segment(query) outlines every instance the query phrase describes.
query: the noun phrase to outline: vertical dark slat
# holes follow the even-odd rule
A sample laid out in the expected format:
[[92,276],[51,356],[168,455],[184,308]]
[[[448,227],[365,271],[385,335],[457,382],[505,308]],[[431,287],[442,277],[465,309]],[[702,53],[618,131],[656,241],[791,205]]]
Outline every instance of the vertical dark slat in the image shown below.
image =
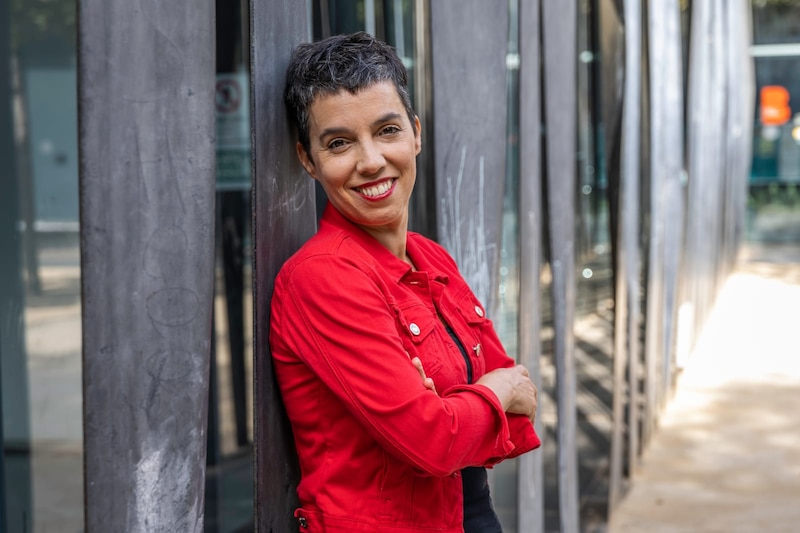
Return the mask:
[[712,217],[712,225],[707,229],[715,238],[708,257],[709,261],[710,274],[712,279],[711,289],[707,297],[707,314],[711,309],[717,291],[722,281],[721,271],[722,225],[722,219],[724,181],[729,163],[726,159],[727,118],[726,64],[724,46],[724,27],[728,1],[712,0],[713,10],[712,42],[713,58],[712,66],[713,72],[713,98],[716,123],[719,127],[718,132],[726,132],[715,139],[716,157],[719,162],[709,184],[710,209]]
[[260,532],[284,532],[298,529],[292,513],[297,504],[296,487],[299,476],[292,435],[275,380],[268,344],[269,310],[274,278],[285,260],[313,234],[316,228],[315,201],[313,180],[305,174],[296,157],[294,135],[290,130],[282,97],[286,68],[293,48],[299,43],[309,41],[309,16],[306,2],[261,2],[253,0],[251,4],[251,49],[253,146],[254,236],[254,361],[256,500],[256,530]]
[[665,66],[659,70],[661,87],[661,94],[665,124],[656,141],[662,144],[659,171],[663,173],[662,193],[664,224],[663,279],[663,330],[660,350],[661,354],[661,378],[658,390],[659,409],[663,409],[669,396],[674,376],[674,360],[675,352],[678,285],[684,232],[683,221],[684,203],[683,199],[684,153],[684,117],[683,78],[680,8],[679,0],[669,0],[661,3],[663,12],[659,23],[663,25],[664,39],[659,41],[664,48]]
[[[14,95],[19,92],[19,60],[14,67],[11,51],[11,11],[9,1],[0,4],[0,255],[0,350],[0,388],[7,398],[4,403],[0,395],[0,426],[4,426],[5,431],[0,431],[0,469],[0,531],[24,531],[30,528],[32,508],[30,408],[24,319],[25,311],[25,286],[22,273],[23,264],[27,265],[28,285],[33,291],[39,289],[33,234],[32,219],[25,219],[29,195],[19,193],[30,190],[31,180],[22,156],[28,157],[24,145],[20,150],[15,139]],[[18,481],[6,493],[6,475]],[[19,224],[22,219],[27,223],[24,232],[20,231]]]
[[745,217],[749,170],[752,159],[752,142],[755,93],[754,64],[749,48],[752,43],[752,30],[750,2],[746,0],[736,0],[727,7],[727,29],[725,49],[727,53],[727,79],[728,105],[727,110],[729,118],[727,153],[726,159],[729,163],[729,185],[730,189],[727,224],[729,231],[727,237],[730,247],[727,259],[729,268],[733,268],[742,236]]
[[692,3],[691,43],[688,88],[688,110],[687,115],[689,123],[688,133],[687,158],[689,178],[689,186],[687,218],[686,255],[685,267],[687,272],[686,281],[686,300],[693,310],[694,317],[691,328],[693,336],[698,332],[702,319],[702,312],[699,298],[702,275],[703,234],[702,204],[703,200],[701,183],[704,179],[704,167],[703,150],[707,149],[706,140],[709,134],[705,125],[708,115],[704,112],[710,65],[709,52],[705,37],[710,29],[710,4],[706,2]]
[[676,307],[677,273],[681,254],[682,222],[682,192],[681,188],[683,129],[682,75],[680,45],[679,7],[677,1],[650,0],[648,9],[651,104],[652,113],[651,148],[649,255],[648,263],[645,354],[646,366],[646,396],[643,441],[648,442],[657,424],[658,414],[666,396],[665,383],[669,380],[674,339]]
[[[609,508],[611,513],[621,498],[626,458],[630,472],[634,465],[635,455],[631,452],[638,448],[636,422],[638,418],[638,389],[635,377],[638,373],[639,349],[640,292],[639,285],[640,252],[639,243],[639,221],[640,211],[639,198],[641,126],[641,57],[642,44],[641,25],[642,21],[641,0],[624,0],[625,51],[625,73],[623,93],[623,113],[619,202],[620,221],[617,230],[615,333],[613,418],[614,424],[611,443]],[[627,458],[623,454],[625,447],[626,425],[629,451]],[[627,384],[624,376],[627,366],[629,378]],[[624,412],[627,405],[627,420]]]
[[663,102],[659,93],[663,79],[659,71],[665,68],[659,21],[663,14],[660,0],[648,0],[647,20],[648,28],[648,55],[649,59],[651,128],[650,135],[650,181],[648,189],[649,225],[647,229],[648,255],[645,283],[646,289],[645,315],[647,319],[645,323],[644,415],[642,433],[643,445],[647,445],[655,428],[657,413],[657,393],[659,352],[663,314],[663,262],[664,222],[662,196],[663,173],[659,171],[662,158],[661,132],[665,125]]
[[719,113],[719,104],[711,100],[715,81],[714,68],[714,2],[697,2],[692,4],[692,28],[688,88],[688,132],[687,161],[689,174],[685,268],[686,276],[684,298],[693,311],[691,329],[692,337],[700,331],[707,311],[707,295],[712,279],[709,269],[709,255],[714,252],[714,245],[708,242],[710,233],[713,188],[711,184],[719,165],[719,148],[717,124]]
[[[6,479],[5,460],[5,449],[0,454],[0,533],[6,533],[7,529],[7,512],[5,492]],[[1,416],[3,403],[2,398],[2,370],[0,367],[0,443],[4,443],[3,436],[3,417]],[[2,357],[2,352],[0,349],[0,357]]]
[[546,146],[547,164],[546,174],[548,211],[550,218],[548,226],[552,280],[554,328],[554,353],[556,364],[556,375],[558,426],[557,430],[558,444],[559,498],[561,531],[567,533],[579,532],[578,480],[576,430],[576,382],[573,329],[575,298],[575,254],[576,120],[577,99],[576,94],[576,36],[577,6],[575,0],[544,0],[543,5],[543,33],[544,53]]
[[638,303],[640,314],[640,321],[635,325],[638,342],[639,353],[637,360],[631,360],[628,375],[632,394],[631,399],[637,403],[631,414],[636,416],[630,418],[631,430],[628,436],[628,454],[631,473],[635,473],[635,469],[644,447],[644,440],[646,389],[646,352],[645,348],[647,316],[646,311],[648,292],[647,277],[649,270],[649,235],[651,172],[651,142],[653,109],[651,105],[649,48],[651,39],[648,22],[648,6],[644,0],[640,4],[642,10],[641,27],[642,47],[640,51],[640,64],[641,84],[639,94],[642,103],[639,108],[641,123],[638,131],[641,137],[639,146],[640,154],[640,178],[638,183],[639,191],[638,199],[640,208],[639,227],[640,234],[639,241],[640,274],[639,285],[640,297]]
[[[0,250],[4,251],[0,264],[0,446],[0,533],[5,533],[9,523],[22,525],[22,516],[9,521],[5,490],[6,482],[4,426],[6,413],[10,411],[8,403],[3,402],[3,378],[8,379],[8,374],[4,375],[1,368],[14,357],[24,357],[24,335],[21,327],[23,310],[22,280],[19,272],[21,264],[17,204],[17,181],[12,104],[10,38],[10,11],[8,1],[0,4],[0,159],[3,163],[0,167]],[[30,508],[30,498],[27,490],[19,490],[24,502],[11,512],[22,514]],[[27,402],[21,405],[14,401],[14,411],[23,406],[27,412]]]
[[[216,354],[217,340],[216,330],[213,326],[216,319],[216,312],[212,307],[212,330],[209,363],[209,381],[208,404],[206,439],[206,468],[219,466],[221,455],[221,436],[220,427],[217,358]],[[213,474],[206,476],[204,510],[204,531],[208,533],[218,533],[219,529],[221,501],[219,497],[220,489],[220,476]]]
[[724,278],[723,232],[725,200],[725,181],[730,168],[730,161],[726,160],[729,130],[727,102],[729,95],[727,89],[727,57],[725,36],[726,16],[729,2],[720,0],[713,0],[712,51],[713,57],[712,66],[713,78],[711,90],[714,103],[713,110],[715,114],[714,122],[720,132],[725,132],[714,139],[715,156],[718,162],[708,184],[708,196],[713,219],[712,225],[706,231],[710,230],[716,241],[711,250],[706,249],[712,283],[706,290],[704,316],[709,314]]
[[[0,265],[0,301],[5,302],[0,309],[0,324],[7,323],[6,313],[17,306],[8,304],[15,300],[10,293],[15,287],[19,287],[21,280],[14,272],[18,272],[19,256],[16,235],[16,223],[17,215],[14,209],[5,206],[0,212],[0,246],[6,252],[6,256]],[[0,177],[0,189],[6,195],[15,197],[16,176],[13,153],[13,126],[11,108],[11,97],[10,84],[3,82],[0,86],[0,155],[5,163],[3,173]],[[6,58],[10,58],[9,43],[8,4],[4,4],[0,13],[0,80],[10,80],[10,65]],[[5,468],[5,449],[0,451],[0,533],[7,532],[7,512],[5,492],[6,479]],[[0,442],[4,445],[3,425],[4,421],[3,411],[2,362],[6,350],[3,341],[6,336],[4,327],[0,325]]]
[[714,282],[708,300],[709,313],[725,278],[725,219],[727,179],[731,168],[731,161],[727,159],[727,147],[730,134],[730,128],[728,112],[728,103],[730,96],[727,85],[728,68],[727,55],[728,55],[726,38],[727,16],[730,6],[729,1],[714,0],[713,30],[714,54],[714,96],[717,100],[716,105],[720,130],[723,134],[718,136],[717,143],[717,157],[721,164],[718,165],[713,185],[713,195],[714,225],[711,230],[716,237],[716,241],[711,259],[711,265]]
[[79,5],[79,61],[81,248],[83,304],[84,420],[87,531],[203,531],[203,521],[207,398],[213,288],[214,142],[214,5],[177,0],[167,3],[114,0],[82,0]]
[[498,263],[501,238],[505,172],[506,136],[506,60],[508,29],[508,3],[502,0],[465,0],[456,5],[449,2],[430,2],[431,43],[433,67],[433,86],[435,163],[438,205],[439,240],[453,255],[465,279],[494,317],[497,300]]
[[[540,4],[538,0],[522,1],[519,7],[519,50],[520,54],[519,89],[520,96],[519,139],[520,168],[519,213],[520,242],[519,337],[519,362],[527,366],[537,387],[541,391],[542,385],[540,362],[540,350],[541,312],[539,283],[541,270],[542,248],[541,117],[540,36]],[[542,453],[524,454],[519,460],[518,522],[529,533],[544,532],[544,473]],[[536,420],[536,432],[541,436],[545,435],[544,424],[540,415]],[[543,412],[542,404],[546,395],[539,394],[539,412]]]
[[723,104],[723,111],[725,119],[725,129],[722,138],[722,150],[721,161],[723,161],[719,193],[720,210],[719,215],[720,228],[718,258],[718,274],[722,283],[728,273],[729,260],[735,223],[731,218],[731,207],[733,203],[732,177],[736,159],[731,153],[730,148],[734,138],[739,132],[733,131],[737,121],[736,111],[731,108],[731,103],[736,101],[736,93],[730,82],[731,66],[731,58],[737,51],[737,46],[729,41],[728,33],[731,29],[731,13],[736,10],[736,3],[726,2],[721,7],[721,12],[718,13],[720,30],[719,38],[721,50],[719,60],[722,66],[722,86],[725,97]]
[[432,67],[430,59],[430,11],[427,5],[428,0],[413,0],[414,60],[416,75],[414,79],[414,106],[421,122],[423,149],[417,158],[417,179],[409,209],[409,226],[411,230],[419,232],[435,240],[437,232],[437,205],[434,151],[427,148],[434,144],[428,141],[433,138],[432,89]]

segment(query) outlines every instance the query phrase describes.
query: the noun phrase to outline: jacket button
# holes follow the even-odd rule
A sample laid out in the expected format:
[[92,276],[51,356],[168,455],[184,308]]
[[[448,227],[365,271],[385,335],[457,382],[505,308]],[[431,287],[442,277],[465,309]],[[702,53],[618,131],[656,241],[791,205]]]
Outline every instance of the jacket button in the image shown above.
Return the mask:
[[417,336],[420,335],[421,331],[419,327],[416,323],[412,323],[409,325],[409,329],[413,335]]
[[304,517],[300,517],[298,520],[301,528],[308,528],[308,526],[307,519]]
[[481,307],[477,305],[474,308],[475,311],[478,316],[482,318],[483,316],[484,318],[484,313]]

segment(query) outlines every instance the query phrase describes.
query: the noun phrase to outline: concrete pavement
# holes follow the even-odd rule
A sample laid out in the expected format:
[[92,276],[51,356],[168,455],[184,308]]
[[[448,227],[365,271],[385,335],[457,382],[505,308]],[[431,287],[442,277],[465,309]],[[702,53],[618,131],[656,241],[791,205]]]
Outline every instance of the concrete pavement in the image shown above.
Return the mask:
[[609,533],[654,532],[800,532],[800,245],[788,244],[781,247],[749,247],[744,250],[737,269],[724,286],[705,329],[681,377],[674,397],[663,414],[659,426],[633,478],[632,487],[612,514],[608,529]]

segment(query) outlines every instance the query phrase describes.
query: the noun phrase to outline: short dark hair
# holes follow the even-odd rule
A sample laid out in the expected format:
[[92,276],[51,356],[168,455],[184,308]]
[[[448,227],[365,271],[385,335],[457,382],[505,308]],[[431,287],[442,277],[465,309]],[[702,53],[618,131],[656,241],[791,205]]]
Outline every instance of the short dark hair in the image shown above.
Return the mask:
[[414,114],[407,88],[408,76],[404,65],[392,47],[364,32],[357,32],[352,34],[332,36],[317,42],[301,44],[293,52],[287,71],[284,99],[289,111],[289,115],[297,129],[298,137],[307,154],[310,150],[309,127],[309,110],[316,96],[334,94],[344,89],[354,94],[379,82],[391,81],[395,87],[413,128],[415,128]]

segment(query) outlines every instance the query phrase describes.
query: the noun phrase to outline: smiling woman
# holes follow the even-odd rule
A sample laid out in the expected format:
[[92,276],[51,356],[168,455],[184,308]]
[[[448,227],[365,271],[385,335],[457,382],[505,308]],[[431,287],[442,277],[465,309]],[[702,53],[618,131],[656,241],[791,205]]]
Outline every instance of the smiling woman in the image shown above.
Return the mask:
[[525,368],[509,358],[483,308],[443,247],[408,229],[409,200],[416,180],[416,157],[421,149],[420,122],[409,105],[405,67],[391,48],[363,32],[302,45],[295,51],[287,75],[286,100],[298,128],[297,154],[307,173],[321,184],[329,200],[317,234],[285,263],[275,281],[270,324],[270,343],[278,382],[292,428],[302,474],[297,491],[301,507],[294,512],[303,531],[328,533],[381,530],[390,533],[423,531],[500,533],[501,527],[492,505],[485,468],[536,448],[540,443],[533,426],[538,394]]
[[308,173],[320,183],[332,205],[345,216],[378,240],[396,256],[403,260],[405,256],[404,243],[408,220],[408,204],[416,177],[416,155],[420,152],[421,144],[419,119],[415,116],[411,122],[391,81],[381,81],[355,93],[342,89],[333,94],[319,95],[310,106],[309,125],[309,151],[298,140],[297,147],[298,157]]

